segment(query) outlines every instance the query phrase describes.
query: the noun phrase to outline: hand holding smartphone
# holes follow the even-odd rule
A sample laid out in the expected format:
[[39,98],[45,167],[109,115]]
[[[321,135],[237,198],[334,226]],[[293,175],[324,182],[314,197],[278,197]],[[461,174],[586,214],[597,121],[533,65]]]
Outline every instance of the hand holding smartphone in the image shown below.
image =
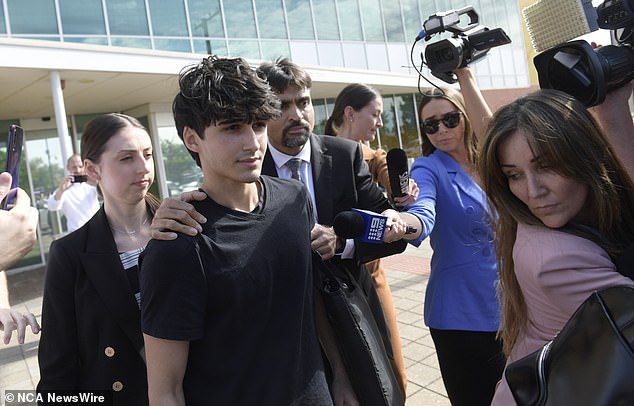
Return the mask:
[[15,203],[17,192],[19,173],[22,148],[24,140],[23,129],[16,125],[10,125],[9,127],[7,143],[7,153],[6,172],[10,173],[12,177],[12,181],[10,189],[0,206],[1,209],[6,210],[10,209]]
[[87,175],[71,175],[71,183],[78,183],[87,182]]

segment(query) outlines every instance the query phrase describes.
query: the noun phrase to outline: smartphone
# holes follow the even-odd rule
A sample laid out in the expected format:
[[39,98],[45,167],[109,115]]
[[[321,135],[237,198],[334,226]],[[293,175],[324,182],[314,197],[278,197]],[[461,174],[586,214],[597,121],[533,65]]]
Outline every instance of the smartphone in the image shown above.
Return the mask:
[[87,180],[87,175],[72,175],[71,178],[72,178],[71,181],[73,183],[77,183],[86,182]]
[[1,204],[1,209],[6,210],[10,209],[15,203],[17,192],[19,173],[22,150],[24,140],[23,129],[16,125],[10,125],[8,130],[7,147],[7,151],[6,172],[10,173],[12,177],[12,182],[10,190]]

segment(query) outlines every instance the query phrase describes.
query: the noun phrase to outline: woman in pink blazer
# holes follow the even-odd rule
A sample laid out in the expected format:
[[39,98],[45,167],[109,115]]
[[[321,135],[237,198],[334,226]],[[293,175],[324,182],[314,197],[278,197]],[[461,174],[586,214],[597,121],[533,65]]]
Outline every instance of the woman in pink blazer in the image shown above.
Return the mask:
[[[634,184],[600,127],[583,105],[563,92],[542,90],[521,98],[500,109],[493,115],[484,138],[480,167],[486,193],[497,215],[494,222],[502,299],[502,337],[508,364],[536,350],[554,337],[581,303],[595,290],[617,285],[634,285],[633,281],[617,272],[614,262],[634,239]],[[515,405],[504,377],[497,388],[492,405]],[[625,135],[631,136],[631,126],[628,131]]]

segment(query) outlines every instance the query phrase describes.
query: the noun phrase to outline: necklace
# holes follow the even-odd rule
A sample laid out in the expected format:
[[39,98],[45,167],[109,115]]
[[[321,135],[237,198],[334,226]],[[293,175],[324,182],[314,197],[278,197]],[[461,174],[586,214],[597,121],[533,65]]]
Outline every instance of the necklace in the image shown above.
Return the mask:
[[120,229],[114,226],[114,225],[111,221],[110,224],[111,228],[115,231],[120,233],[121,234],[125,234],[129,236],[135,235],[144,225],[148,223],[149,219],[149,215],[148,217],[147,215],[144,221],[139,228],[139,230],[128,231]]

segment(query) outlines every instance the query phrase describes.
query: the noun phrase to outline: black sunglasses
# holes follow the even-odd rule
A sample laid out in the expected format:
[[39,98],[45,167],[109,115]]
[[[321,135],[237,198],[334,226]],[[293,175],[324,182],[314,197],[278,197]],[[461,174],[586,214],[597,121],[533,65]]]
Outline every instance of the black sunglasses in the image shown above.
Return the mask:
[[429,135],[435,134],[439,129],[439,125],[441,121],[445,127],[451,129],[457,127],[459,124],[463,112],[457,111],[447,113],[439,119],[429,119],[424,121],[422,126],[425,133]]

